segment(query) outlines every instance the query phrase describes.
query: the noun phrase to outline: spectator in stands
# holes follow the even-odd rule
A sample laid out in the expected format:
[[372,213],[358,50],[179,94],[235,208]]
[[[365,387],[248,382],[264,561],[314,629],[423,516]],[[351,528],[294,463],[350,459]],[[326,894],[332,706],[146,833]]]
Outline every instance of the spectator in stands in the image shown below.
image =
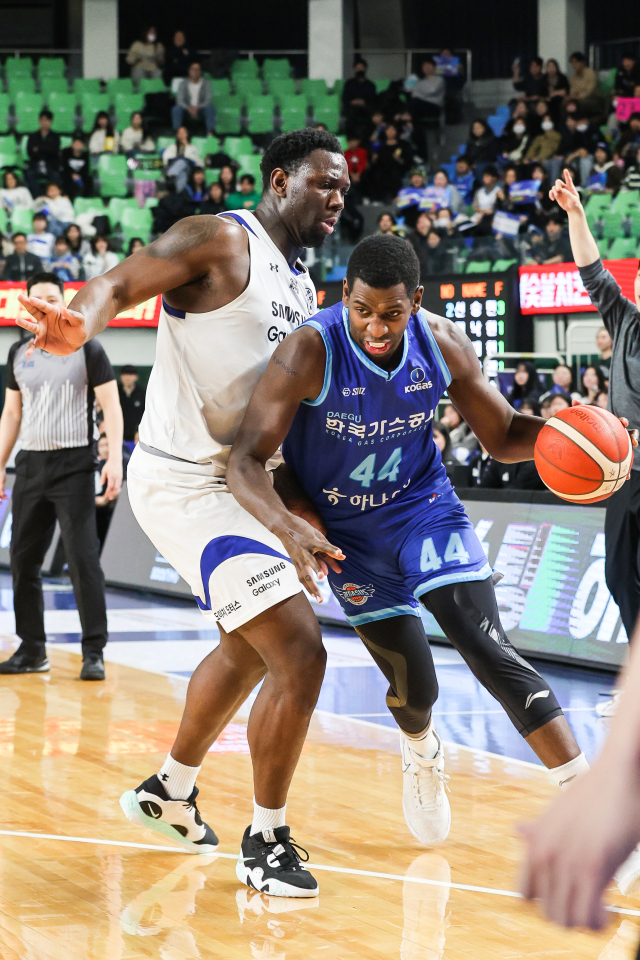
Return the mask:
[[128,364],[121,368],[118,387],[119,398],[122,409],[124,425],[123,438],[125,442],[137,442],[138,428],[145,410],[145,391],[139,384],[139,375],[138,370],[135,366]]
[[559,363],[553,371],[552,378],[553,384],[549,391],[545,392],[540,399],[543,401],[548,397],[554,397],[559,394],[569,395],[570,399],[581,400],[581,394],[573,389],[573,373],[570,367],[563,363]]
[[623,177],[623,172],[612,159],[608,144],[603,141],[597,144],[593,157],[594,161],[588,186],[593,190],[598,189],[604,192],[613,193],[618,191]]
[[628,151],[637,145],[640,145],[640,113],[634,111],[629,118],[628,124],[625,125],[615,146],[615,151],[621,158],[626,158]]
[[444,409],[440,422],[446,426],[449,431],[449,435],[452,449],[456,458],[462,462],[466,461],[468,457],[461,458],[458,454],[459,449],[466,450],[468,454],[478,449],[478,441],[468,425],[463,419],[455,407],[451,404],[447,404]]
[[21,184],[18,173],[10,170],[4,173],[2,180],[3,186],[0,192],[0,202],[10,218],[13,210],[24,209],[33,209],[33,199],[29,190]]
[[401,227],[397,224],[395,217],[390,212],[382,212],[377,219],[377,225],[378,227],[377,234],[386,235],[395,235],[404,236],[404,232]]
[[546,487],[540,476],[534,459],[511,464],[506,469],[507,477],[506,488],[516,490],[544,490]]
[[261,195],[256,189],[254,176],[250,174],[243,174],[239,180],[238,192],[230,194],[226,202],[226,209],[231,210],[244,209],[251,210],[255,210],[260,200]]
[[451,181],[461,195],[464,204],[469,205],[472,203],[475,180],[470,161],[466,154],[462,154],[456,158],[455,171]]
[[74,134],[71,145],[63,149],[61,155],[60,168],[62,180],[62,189],[72,199],[81,196],[86,197],[91,195],[93,191],[93,185],[89,165],[89,156],[84,139],[80,134]]
[[471,485],[487,489],[501,489],[503,486],[503,476],[506,472],[506,465],[492,458],[486,449],[481,444],[479,449],[471,455],[467,464],[471,469]]
[[600,355],[600,358],[597,364],[598,368],[602,373],[604,377],[606,386],[608,387],[610,375],[610,371],[613,341],[606,327],[602,326],[596,333],[596,345]]
[[570,62],[574,71],[570,79],[570,97],[576,100],[579,108],[583,116],[593,117],[602,113],[604,109],[604,101],[597,76],[594,70],[587,66],[585,55],[579,51],[572,54]]
[[448,174],[445,170],[441,169],[435,173],[433,180],[433,186],[438,192],[437,196],[434,194],[437,204],[437,208],[449,208],[455,215],[459,212],[463,204],[462,198],[456,187],[451,184]]
[[178,190],[176,180],[170,179],[167,183],[166,191],[159,201],[158,205],[152,209],[155,233],[163,233],[181,219],[192,214],[192,204],[186,189]]
[[113,153],[117,153],[120,139],[119,134],[115,131],[109,115],[106,111],[99,111],[96,116],[89,141],[89,151],[92,156],[96,157],[105,152]]
[[432,228],[432,223],[431,219],[427,213],[423,211],[418,214],[414,231],[409,238],[409,241],[413,247],[420,263],[420,283],[424,284],[429,273],[429,265],[431,253],[431,248],[428,241],[428,235]]
[[566,393],[560,393],[555,395],[546,397],[541,403],[541,412],[544,405],[548,402],[548,417],[554,416],[562,410],[572,406],[572,397]]
[[25,181],[33,197],[41,192],[40,183],[57,179],[60,160],[60,136],[51,130],[53,115],[49,110],[44,109],[40,112],[38,132],[30,134],[27,141],[27,153],[29,160],[29,164],[25,174]]
[[118,255],[110,250],[108,240],[105,236],[97,234],[91,241],[91,251],[84,257],[84,266],[87,281],[103,275],[119,263]]
[[547,264],[572,262],[572,254],[570,244],[564,230],[564,223],[560,215],[552,215],[547,221],[542,242],[534,255],[535,262]]
[[132,237],[129,242],[126,256],[128,257],[139,250],[145,247],[145,244],[141,238],[137,237]]
[[438,230],[433,228],[428,231],[426,242],[426,249],[420,262],[421,268],[421,274],[424,269],[427,276],[437,275],[443,273],[451,272],[452,267],[450,254],[448,245]]
[[472,167],[495,163],[498,155],[500,146],[498,140],[483,119],[478,118],[472,122],[464,154]]
[[547,96],[550,113],[555,123],[558,123],[560,118],[560,109],[563,101],[569,92],[569,82],[567,76],[560,71],[557,60],[551,58],[547,60],[546,67]]
[[624,190],[640,190],[640,147],[635,149],[634,156],[634,162],[628,167],[623,179],[621,185]]
[[448,428],[440,421],[434,421],[433,426],[433,441],[441,452],[442,461],[445,467],[450,466],[457,465],[458,462],[453,455],[450,437]]
[[186,126],[180,126],[176,132],[176,138],[174,143],[167,146],[163,152],[162,157],[166,170],[166,175],[176,180],[176,192],[181,193],[186,190],[187,184],[194,166],[203,167],[202,160],[197,149],[191,142],[191,136]]
[[55,238],[48,228],[48,220],[44,213],[39,212],[34,215],[32,231],[27,238],[27,248],[29,252],[39,257],[44,263],[48,261],[51,255]]
[[426,184],[424,174],[421,169],[417,168],[411,171],[410,176],[409,184],[400,188],[394,202],[398,214],[404,217],[405,226],[414,227],[420,209],[420,205],[424,203]]
[[142,31],[141,38],[132,44],[126,56],[127,63],[131,66],[131,76],[135,81],[144,78],[156,78],[161,77],[165,58],[165,52],[164,45],[158,41],[156,26],[150,26]]
[[231,194],[236,191],[236,172],[234,167],[230,164],[226,164],[221,168],[218,181],[222,189],[225,203]]
[[342,93],[343,110],[346,120],[348,133],[352,135],[361,136],[377,97],[376,85],[367,78],[367,62],[359,58],[354,65],[354,76],[345,82]]
[[531,132],[531,121],[525,105],[521,100],[516,106],[512,117],[505,126],[500,143],[502,162],[522,163],[526,152],[533,138]]
[[199,166],[195,166],[192,171],[186,188],[190,198],[194,205],[194,210],[206,198],[207,192],[207,188],[204,169]]
[[501,189],[498,172],[495,166],[490,165],[485,167],[482,177],[482,184],[476,191],[473,201],[474,213],[472,219],[476,225],[476,232],[487,234],[491,233],[493,217]]
[[156,147],[155,141],[147,132],[144,127],[143,117],[141,111],[135,111],[131,114],[130,121],[130,125],[123,130],[120,139],[120,147],[123,152],[129,156],[133,156],[138,152],[147,153],[151,153],[155,151]]
[[28,280],[30,276],[42,272],[43,268],[40,258],[36,255],[29,252],[27,248],[27,235],[21,232],[16,232],[12,237],[14,249],[13,253],[7,256],[2,274],[2,280],[6,281],[21,282]]
[[535,416],[539,417],[541,415],[540,408],[540,404],[537,400],[526,398],[521,403],[519,408],[519,413],[526,415]]
[[344,154],[346,159],[350,178],[352,182],[358,183],[361,175],[367,167],[368,159],[366,150],[361,145],[361,141],[359,137],[352,135],[347,139],[347,149]]
[[382,145],[384,138],[385,129],[384,114],[378,110],[373,111],[367,131],[369,143],[369,147],[372,155],[377,153]]
[[608,394],[608,389],[597,394],[593,402],[595,406],[596,405],[604,409],[608,409],[608,403],[609,399]]
[[582,391],[582,401],[589,404],[594,403],[597,394],[606,390],[605,378],[601,369],[594,365],[590,365],[585,368],[581,378]]
[[171,112],[173,128],[176,132],[183,125],[186,113],[193,119],[202,119],[209,134],[214,132],[216,124],[216,111],[212,101],[212,89],[210,81],[202,77],[202,68],[199,62],[195,61],[189,65],[188,75],[180,84],[176,93],[176,102]]
[[548,90],[547,79],[543,71],[543,59],[537,56],[531,58],[528,68],[527,74],[523,77],[521,73],[520,64],[520,60],[518,57],[513,64],[513,85],[515,90],[523,94],[523,99],[533,101],[544,98],[548,95]]
[[613,91],[616,96],[629,98],[634,97],[636,87],[640,86],[640,67],[637,63],[635,54],[631,51],[622,54],[621,66],[617,70],[614,81]]
[[73,207],[69,198],[63,195],[58,184],[51,181],[47,186],[45,195],[37,198],[34,202],[35,208],[47,215],[49,230],[55,237],[59,236],[74,221],[74,214]]
[[[101,483],[100,479],[104,466],[107,462],[109,449],[108,440],[105,433],[100,433],[96,451],[97,455],[96,474],[98,479],[96,486],[100,491],[95,495],[96,515],[96,525],[98,538],[100,545],[100,551],[103,548],[119,492],[113,500],[106,499],[106,492],[107,482]],[[123,469],[123,479],[125,474]]]
[[439,119],[444,108],[445,84],[443,77],[437,74],[435,59],[431,56],[426,56],[421,67],[423,76],[411,89],[410,109],[412,114],[414,126],[414,137],[419,155],[426,160],[428,154],[426,134],[426,125],[431,121],[435,121]]
[[395,126],[389,124],[385,131],[385,141],[378,152],[373,157],[371,165],[367,168],[362,178],[363,192],[373,200],[385,202],[391,202],[400,189],[404,177],[410,168],[413,157],[407,144],[399,140]]
[[64,235],[66,237],[71,253],[82,261],[83,257],[90,251],[90,244],[88,240],[84,238],[78,224],[72,223],[66,229]]
[[532,361],[526,360],[518,362],[514,376],[514,381],[508,391],[507,396],[508,401],[516,410],[520,410],[521,405],[525,400],[538,401],[541,395],[540,382],[535,365]]
[[177,30],[174,34],[171,45],[168,49],[166,55],[166,62],[165,75],[167,84],[170,85],[174,78],[183,78],[187,76],[190,64],[194,61],[194,52],[188,44],[184,30]]
[[210,184],[206,199],[200,205],[199,210],[200,214],[217,215],[225,210],[224,192],[220,182],[217,181]]
[[556,130],[550,114],[547,111],[542,118],[541,127],[541,133],[534,138],[528,147],[524,157],[526,161],[538,162],[543,164],[557,154],[561,140],[561,136],[560,132]]
[[80,268],[80,264],[78,260],[71,252],[67,241],[65,237],[61,235],[56,238],[52,255],[46,266],[47,271],[53,273],[57,276],[64,282],[72,282],[79,279]]

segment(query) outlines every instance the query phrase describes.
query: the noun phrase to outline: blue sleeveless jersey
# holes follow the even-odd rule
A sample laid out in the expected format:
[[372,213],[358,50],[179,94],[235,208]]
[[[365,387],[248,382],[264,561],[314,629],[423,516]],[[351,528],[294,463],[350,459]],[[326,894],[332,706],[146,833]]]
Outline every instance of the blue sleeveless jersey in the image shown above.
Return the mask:
[[387,371],[375,364],[350,337],[347,310],[340,302],[305,322],[319,331],[327,348],[324,385],[316,401],[301,404],[282,449],[285,461],[294,469],[302,485],[327,523],[374,512],[385,505],[408,503],[429,494],[443,494],[450,486],[432,430],[435,409],[452,378],[422,309],[410,319],[404,335],[401,358],[395,370]]

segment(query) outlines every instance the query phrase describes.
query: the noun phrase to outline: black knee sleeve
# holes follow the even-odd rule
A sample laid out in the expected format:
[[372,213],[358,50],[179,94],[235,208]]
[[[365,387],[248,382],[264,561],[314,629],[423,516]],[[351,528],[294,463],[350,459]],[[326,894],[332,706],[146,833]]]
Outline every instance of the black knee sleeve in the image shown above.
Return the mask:
[[404,615],[357,626],[356,631],[367,647],[372,657],[390,684],[386,698],[386,704],[401,729],[410,734],[420,734],[429,723],[432,708],[438,696],[438,686],[433,661],[421,620],[416,616]]
[[442,586],[422,596],[420,601],[432,613],[447,637],[465,660],[475,676],[503,707],[521,735],[526,737],[556,716],[562,715],[562,711],[548,683],[515,650],[506,635],[500,621],[493,585],[490,579]]

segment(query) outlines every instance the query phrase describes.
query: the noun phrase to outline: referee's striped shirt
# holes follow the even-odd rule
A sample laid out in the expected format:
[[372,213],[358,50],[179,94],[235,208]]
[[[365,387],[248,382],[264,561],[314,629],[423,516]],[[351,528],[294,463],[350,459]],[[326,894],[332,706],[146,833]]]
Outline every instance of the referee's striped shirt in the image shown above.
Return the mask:
[[29,339],[21,339],[11,346],[7,362],[7,389],[20,390],[22,397],[22,418],[20,438],[21,449],[33,451],[48,451],[89,446],[94,442],[95,420],[95,399],[94,388],[115,379],[114,371],[101,345],[93,339],[73,354],[63,357],[52,355],[38,348],[29,358],[26,353]]

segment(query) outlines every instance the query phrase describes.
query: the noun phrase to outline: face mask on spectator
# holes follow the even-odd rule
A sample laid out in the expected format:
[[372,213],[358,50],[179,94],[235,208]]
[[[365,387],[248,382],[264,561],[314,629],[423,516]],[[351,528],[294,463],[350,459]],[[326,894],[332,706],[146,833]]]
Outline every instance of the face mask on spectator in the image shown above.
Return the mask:
[[149,31],[147,35],[147,41],[150,43],[155,43],[157,36],[155,32],[156,31]]
[[554,129],[554,126],[552,121],[543,121],[541,126],[544,131],[550,131]]
[[580,132],[584,132],[587,131],[588,127],[588,123],[584,122],[582,123],[581,123],[576,126],[576,130]]
[[520,135],[524,134],[526,128],[524,124],[522,123],[516,123],[513,127],[513,131],[516,135]]

